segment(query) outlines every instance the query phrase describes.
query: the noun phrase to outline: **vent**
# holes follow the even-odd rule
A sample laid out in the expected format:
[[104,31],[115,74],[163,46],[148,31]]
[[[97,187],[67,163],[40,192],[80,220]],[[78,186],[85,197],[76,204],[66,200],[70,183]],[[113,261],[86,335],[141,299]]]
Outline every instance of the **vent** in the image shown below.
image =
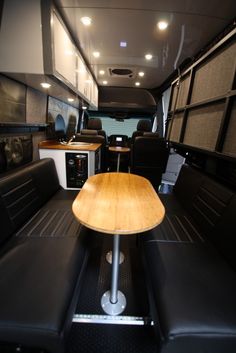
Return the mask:
[[110,76],[114,77],[118,77],[133,78],[135,75],[133,71],[134,70],[132,70],[128,68],[109,68],[109,70]]

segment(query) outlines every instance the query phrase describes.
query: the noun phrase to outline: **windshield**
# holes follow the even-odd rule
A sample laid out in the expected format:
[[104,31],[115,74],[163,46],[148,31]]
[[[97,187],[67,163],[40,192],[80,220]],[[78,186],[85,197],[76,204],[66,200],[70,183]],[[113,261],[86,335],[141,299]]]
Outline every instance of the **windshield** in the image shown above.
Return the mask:
[[[107,116],[101,117],[103,116],[99,116],[102,122],[102,129],[105,130],[105,131],[108,136],[113,135],[126,135],[130,138],[132,136],[133,132],[137,130],[137,125],[140,119],[144,119],[142,117],[136,118],[130,118],[126,119],[118,118],[112,118]],[[90,116],[91,119],[94,116]]]

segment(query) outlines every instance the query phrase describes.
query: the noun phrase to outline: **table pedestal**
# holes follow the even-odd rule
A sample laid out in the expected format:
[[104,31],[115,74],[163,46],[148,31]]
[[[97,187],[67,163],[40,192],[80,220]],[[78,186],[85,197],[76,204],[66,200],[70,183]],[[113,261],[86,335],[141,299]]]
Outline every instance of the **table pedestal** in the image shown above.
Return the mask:
[[117,172],[119,172],[120,164],[120,152],[118,152],[117,165]]
[[118,287],[119,265],[119,261],[120,255],[119,248],[120,236],[117,234],[115,234],[113,240],[113,245],[112,268],[111,290],[108,291],[104,293],[101,299],[101,304],[103,309],[107,314],[112,315],[118,315],[123,312],[126,306],[126,299],[124,295],[121,291],[118,291]]
[[[116,152],[117,152],[117,172],[119,172],[120,166],[120,161],[121,153],[128,153],[130,152],[130,148],[126,147],[113,146],[109,147],[109,151]],[[109,251],[106,255],[106,259],[108,263],[112,264],[112,251]],[[120,251],[119,260],[119,264],[122,264],[124,261],[125,257],[123,253],[121,252]]]

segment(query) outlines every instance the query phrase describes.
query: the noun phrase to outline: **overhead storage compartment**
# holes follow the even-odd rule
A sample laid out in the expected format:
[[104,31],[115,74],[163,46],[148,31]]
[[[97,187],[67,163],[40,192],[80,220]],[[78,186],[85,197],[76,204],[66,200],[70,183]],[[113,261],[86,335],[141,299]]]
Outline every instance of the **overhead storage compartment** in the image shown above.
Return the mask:
[[97,84],[72,38],[63,21],[51,1],[29,0],[10,0],[4,2],[1,24],[0,41],[1,52],[0,55],[0,71],[9,75],[37,89],[38,81],[37,75],[40,75],[41,82],[43,75],[47,75],[44,80],[50,80],[56,77],[55,84],[61,83],[77,94],[91,106],[91,108],[96,109],[98,105],[98,89]]

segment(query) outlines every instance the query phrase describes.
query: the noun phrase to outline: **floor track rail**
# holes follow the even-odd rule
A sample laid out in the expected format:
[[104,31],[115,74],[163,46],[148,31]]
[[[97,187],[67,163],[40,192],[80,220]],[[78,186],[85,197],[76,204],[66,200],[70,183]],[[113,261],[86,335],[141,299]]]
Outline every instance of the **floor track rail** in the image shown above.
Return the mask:
[[136,325],[143,326],[141,325],[153,326],[154,324],[151,318],[147,317],[127,316],[115,316],[105,315],[85,314],[75,314],[73,318],[73,322],[76,323],[84,323],[105,324],[110,324],[131,325]]

